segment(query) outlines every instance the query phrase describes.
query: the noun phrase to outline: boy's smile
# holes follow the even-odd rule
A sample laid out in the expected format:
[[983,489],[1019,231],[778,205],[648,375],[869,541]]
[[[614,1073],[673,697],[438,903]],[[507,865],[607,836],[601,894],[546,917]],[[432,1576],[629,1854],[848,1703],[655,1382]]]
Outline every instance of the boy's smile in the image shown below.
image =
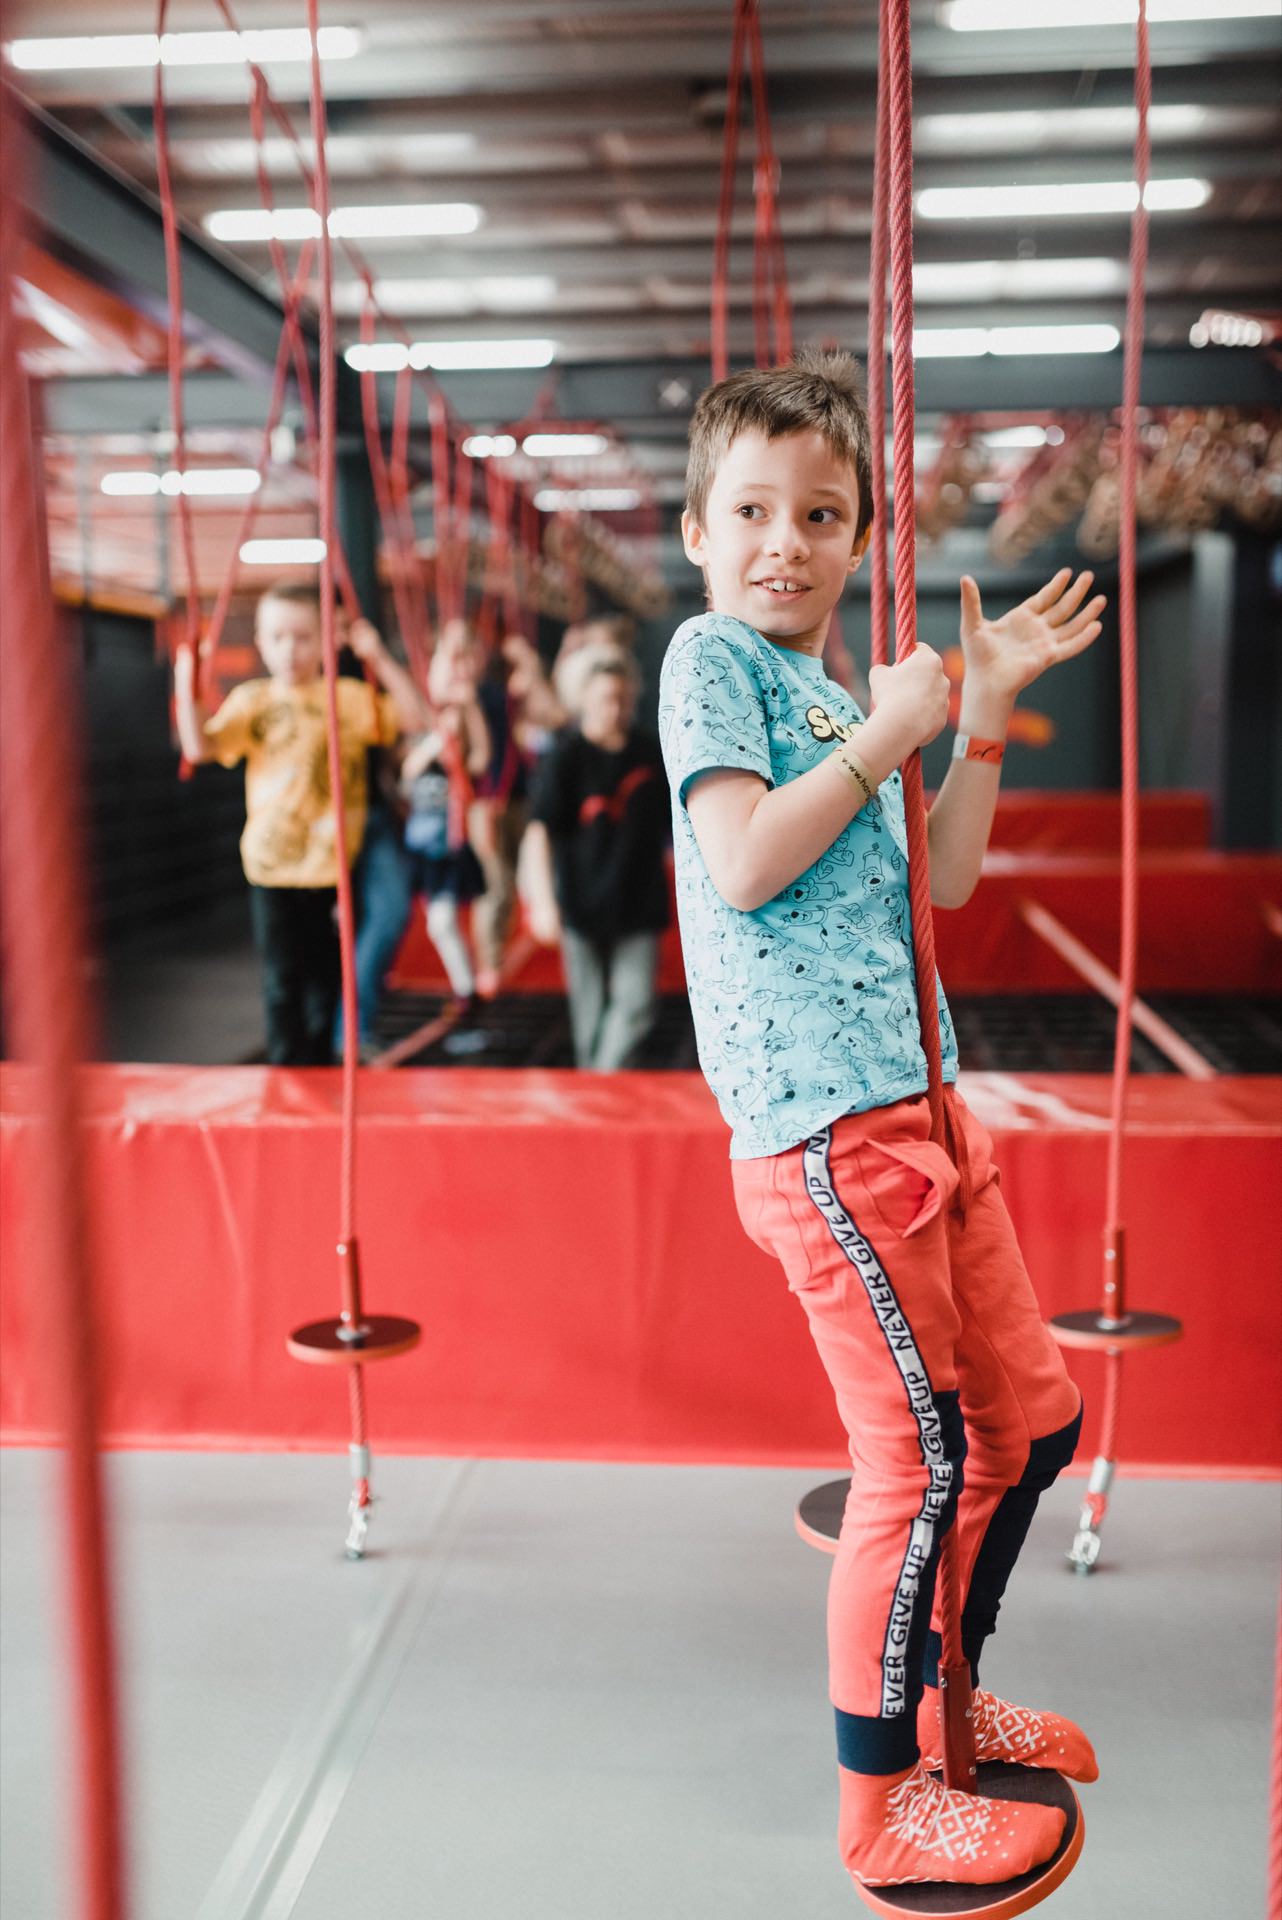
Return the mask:
[[719,464],[708,496],[703,526],[686,513],[682,525],[687,556],[705,571],[712,610],[739,617],[777,645],[818,657],[822,652],[832,610],[865,551],[866,537],[856,546],[859,501],[855,476],[816,428],[769,439],[759,431],[738,435]]

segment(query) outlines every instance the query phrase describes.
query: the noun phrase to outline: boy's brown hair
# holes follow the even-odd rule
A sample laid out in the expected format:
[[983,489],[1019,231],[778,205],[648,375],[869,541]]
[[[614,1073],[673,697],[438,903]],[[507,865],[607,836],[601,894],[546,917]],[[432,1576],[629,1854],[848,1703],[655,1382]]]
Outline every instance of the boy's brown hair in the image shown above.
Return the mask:
[[702,393],[690,421],[686,508],[694,521],[701,525],[717,467],[735,439],[746,432],[759,432],[770,440],[795,432],[818,430],[835,456],[854,470],[858,495],[857,543],[872,524],[871,442],[858,367],[848,353],[809,348],[800,350],[787,366],[734,373]]
[[285,581],[269,585],[259,597],[255,611],[265,603],[273,601],[286,604],[308,606],[315,612],[319,621],[321,606],[320,592],[314,584]]

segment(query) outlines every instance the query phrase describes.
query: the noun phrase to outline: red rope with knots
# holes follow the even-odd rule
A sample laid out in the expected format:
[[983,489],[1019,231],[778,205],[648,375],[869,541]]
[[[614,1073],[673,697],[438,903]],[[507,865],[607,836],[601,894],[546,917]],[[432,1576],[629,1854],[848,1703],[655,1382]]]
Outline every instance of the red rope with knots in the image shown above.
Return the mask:
[[[888,76],[889,170],[887,206],[892,290],[893,477],[895,506],[894,628],[896,661],[908,658],[916,646],[913,303],[912,156],[912,72],[910,0],[885,0],[881,22]],[[937,999],[934,932],[930,895],[927,823],[920,755],[914,751],[902,769],[916,988],[933,1139],[944,1147],[948,1144]],[[938,1603],[942,1643],[940,1678],[945,1780],[950,1787],[969,1788],[974,1784],[974,1738],[970,1712],[970,1677],[961,1642],[961,1600],[955,1523],[944,1539],[938,1575]]]
[[0,910],[5,942],[5,1018],[10,1047],[30,1072],[31,1117],[22,1196],[26,1241],[23,1275],[49,1395],[51,1424],[61,1441],[57,1462],[65,1550],[69,1690],[75,1725],[78,1911],[84,1920],[121,1920],[126,1907],[119,1733],[106,1513],[99,1454],[99,1368],[95,1342],[93,1281],[78,1072],[91,1053],[85,992],[84,867],[81,855],[75,688],[69,684],[72,650],[53,630],[47,568],[48,541],[31,480],[40,466],[11,295],[21,238],[17,188],[20,134],[7,89],[0,89],[0,135],[7,158],[0,199],[0,525],[4,526],[0,607]]
[[[1107,1169],[1102,1317],[1116,1322],[1125,1315],[1125,1233],[1120,1211],[1138,949],[1139,786],[1139,723],[1136,502],[1139,450],[1139,410],[1145,323],[1145,283],[1148,247],[1148,216],[1145,199],[1150,163],[1149,117],[1152,87],[1146,0],[1138,0],[1135,88],[1137,119],[1134,160],[1137,201],[1130,223],[1130,265],[1123,366],[1119,487],[1119,627],[1121,731],[1121,889],[1120,996],[1117,1008]],[[1115,1350],[1106,1355],[1106,1400],[1098,1454],[1114,1460],[1120,1404],[1122,1356]],[[1091,1495],[1097,1528],[1107,1505],[1106,1492]]]

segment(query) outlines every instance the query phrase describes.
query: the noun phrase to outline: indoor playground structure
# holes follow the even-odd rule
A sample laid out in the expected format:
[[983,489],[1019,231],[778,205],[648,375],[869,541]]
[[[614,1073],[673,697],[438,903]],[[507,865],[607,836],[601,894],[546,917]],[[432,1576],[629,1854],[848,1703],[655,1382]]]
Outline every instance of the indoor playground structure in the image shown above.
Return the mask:
[[[1245,0],[1027,0],[710,0],[679,15],[637,0],[340,9],[330,0],[141,0],[114,16],[21,0],[6,15],[0,203],[3,1066],[0,1101],[4,1681],[1,1906],[19,1920],[334,1920],[341,1914],[591,1920],[901,1914],[1282,1920],[1282,1786],[1277,1487],[1282,1461],[1282,278],[1267,237],[1278,210],[1277,10]],[[1003,605],[1085,555],[1111,602],[1102,639],[1017,708],[992,839],[972,898],[932,912],[926,820],[947,760],[932,744],[902,765],[913,961],[932,1144],[956,1159],[933,981],[948,989],[968,1105],[988,1129],[1039,1305],[1086,1404],[1077,1460],[1041,1501],[1002,1620],[1011,1691],[1051,1695],[1095,1733],[1100,1783],[979,1757],[955,1528],[938,1558],[942,1781],[958,1794],[1062,1808],[1056,1852],[1006,1881],[857,1885],[835,1857],[820,1645],[827,1573],[846,1514],[852,1460],[795,1299],[734,1218],[724,1122],[699,1070],[675,914],[660,943],[651,1033],[619,1072],[573,1068],[565,968],[521,886],[487,990],[459,993],[420,909],[401,908],[371,1029],[357,951],[374,912],[347,805],[329,805],[341,994],[332,1067],[267,1064],[238,867],[239,783],[181,758],[169,703],[176,660],[210,709],[256,673],[254,601],[274,579],[317,589],[327,796],[349,790],[340,683],[364,670],[350,639],[372,620],[418,686],[453,836],[522,825],[539,752],[578,719],[557,671],[593,622],[623,633],[648,729],[666,640],[701,604],[679,541],[687,423],[701,390],[739,368],[783,366],[802,345],[849,348],[866,370],[874,519],[867,563],[831,620],[824,665],[866,707],[868,670],[934,647],[959,690],[955,581],[968,571]],[[481,775],[434,674],[442,634],[465,626],[504,720]]]

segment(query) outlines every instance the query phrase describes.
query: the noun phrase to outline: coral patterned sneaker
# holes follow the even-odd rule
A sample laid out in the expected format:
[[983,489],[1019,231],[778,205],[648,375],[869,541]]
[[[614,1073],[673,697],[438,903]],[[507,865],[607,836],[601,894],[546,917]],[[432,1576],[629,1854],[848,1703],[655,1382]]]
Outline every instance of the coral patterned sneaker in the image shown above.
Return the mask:
[[918,1761],[911,1769],[887,1775],[865,1775],[840,1768],[841,1801],[839,1839],[846,1868],[859,1884],[875,1887],[919,1882],[998,1883],[1024,1873],[1053,1855],[1063,1833],[1066,1815],[1058,1808],[979,1797],[945,1788]]
[[[1074,1723],[1061,1716],[1029,1710],[1003,1700],[979,1687],[973,1693],[977,1762],[1015,1764],[1052,1769],[1076,1781],[1088,1783],[1098,1779],[1098,1765],[1090,1741]],[[919,1709],[918,1736],[924,1766],[933,1772],[942,1768],[942,1750],[937,1691],[927,1687]]]

